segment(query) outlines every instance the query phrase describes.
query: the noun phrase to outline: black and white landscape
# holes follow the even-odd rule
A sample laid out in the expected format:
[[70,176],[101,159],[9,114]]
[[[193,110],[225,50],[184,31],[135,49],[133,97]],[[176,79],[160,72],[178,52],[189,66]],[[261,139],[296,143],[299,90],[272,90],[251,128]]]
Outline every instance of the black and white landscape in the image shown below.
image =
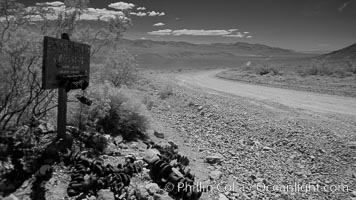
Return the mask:
[[70,0],[60,1],[34,0],[0,0],[0,176],[0,199],[40,199],[157,200],[238,200],[257,199],[296,200],[305,199],[356,200],[356,0],[169,0],[132,0],[123,2],[111,0]]

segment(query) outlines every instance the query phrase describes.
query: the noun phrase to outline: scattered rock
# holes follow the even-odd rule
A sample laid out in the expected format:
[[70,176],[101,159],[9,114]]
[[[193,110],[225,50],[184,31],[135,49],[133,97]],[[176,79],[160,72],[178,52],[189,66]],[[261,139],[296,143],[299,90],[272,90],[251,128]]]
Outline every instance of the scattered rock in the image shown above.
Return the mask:
[[123,141],[123,137],[120,135],[117,136],[113,138],[114,140],[114,144],[118,145],[122,143]]
[[348,147],[352,149],[356,149],[356,141],[353,141],[348,143]]
[[138,200],[148,200],[150,195],[144,186],[139,186],[135,188],[135,194]]
[[219,194],[219,200],[230,200],[223,194]]
[[222,172],[217,170],[213,171],[211,171],[209,175],[209,178],[213,180],[217,180],[218,179],[222,176]]
[[184,176],[180,171],[180,170],[176,168],[172,168],[172,171],[179,177],[184,177]]
[[137,149],[138,149],[138,145],[139,146],[137,142],[131,142],[130,144],[130,148]]
[[94,196],[91,196],[86,199],[88,200],[96,200],[98,199]]
[[160,155],[159,151],[155,149],[148,149],[145,153],[145,155],[143,159],[146,162],[150,163],[156,160],[160,159],[158,155]]
[[264,151],[268,151],[273,150],[271,147],[265,146],[264,146],[262,150]]
[[160,188],[156,183],[150,183],[146,185],[145,188],[147,189],[148,193],[152,195],[153,194],[157,192]]
[[257,178],[253,181],[255,181],[255,183],[264,183],[265,180],[262,178]]
[[154,194],[153,197],[154,200],[172,200],[172,198],[167,195],[161,194]]
[[178,149],[178,145],[173,141],[171,140],[168,142],[173,148]]
[[250,145],[261,146],[261,143],[259,141],[255,140],[255,141],[250,142],[252,143],[249,142],[246,144]]
[[171,147],[171,144],[170,143],[161,141],[162,142],[158,142],[157,145],[163,148],[167,148]]
[[142,180],[146,181],[150,181],[151,179],[150,175],[149,174],[150,170],[149,170],[145,168],[143,168],[142,175]]
[[206,160],[205,161],[210,164],[214,164],[221,163],[223,156],[221,154],[217,153],[206,157]]
[[118,152],[118,147],[113,143],[109,143],[106,147],[104,151],[104,154],[111,155],[120,154],[119,150]]
[[123,143],[120,143],[118,146],[119,148],[124,149],[128,149],[128,145]]
[[353,191],[351,194],[352,197],[356,197],[356,191]]
[[250,200],[251,199],[247,194],[243,193],[240,194],[241,200]]
[[98,194],[97,200],[115,200],[115,197],[113,192],[112,192],[108,189],[103,189],[99,191]]
[[19,200],[15,195],[11,194],[10,195],[2,199],[3,200]]
[[157,138],[164,139],[164,134],[160,132],[154,131],[154,134]]

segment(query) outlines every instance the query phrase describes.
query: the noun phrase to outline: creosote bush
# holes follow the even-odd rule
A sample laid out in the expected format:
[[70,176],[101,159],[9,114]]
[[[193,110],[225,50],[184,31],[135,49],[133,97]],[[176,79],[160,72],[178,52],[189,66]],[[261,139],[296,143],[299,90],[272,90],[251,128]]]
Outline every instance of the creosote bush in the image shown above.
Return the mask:
[[299,75],[304,76],[317,76],[315,75],[324,76],[333,76],[343,78],[343,77],[352,76],[356,74],[356,63],[351,61],[346,60],[344,61],[333,62],[319,61],[313,61],[307,64],[299,66],[298,71]]
[[173,90],[172,86],[168,85],[164,87],[159,91],[159,93],[160,99],[164,100],[165,99],[172,95],[173,95]]
[[259,62],[255,62],[255,63],[243,66],[242,69],[242,71],[244,71],[256,74],[261,76],[268,75],[282,75],[279,70],[280,67],[276,66],[275,64]]
[[17,0],[0,0],[0,67],[3,73],[0,76],[0,131],[25,124],[32,118],[40,119],[50,117],[51,111],[58,106],[55,97],[56,93],[52,90],[44,90],[41,86],[41,78],[43,36],[49,36],[59,38],[62,33],[69,33],[71,41],[81,42],[91,45],[91,57],[96,54],[109,44],[115,44],[126,30],[131,26],[131,21],[129,17],[129,10],[120,12],[120,15],[115,15],[112,19],[101,21],[104,26],[100,28],[91,26],[83,27],[78,25],[82,14],[88,11],[89,0],[65,0],[60,10],[52,9],[49,4],[36,4],[36,6],[27,7]]
[[261,76],[269,74],[274,75],[280,75],[279,71],[276,68],[268,66],[269,65],[263,65],[261,66],[260,66],[255,69],[255,73],[261,75]]
[[137,64],[135,58],[129,53],[124,49],[119,49],[114,46],[114,50],[108,54],[104,63],[105,64],[98,65],[93,69],[94,71],[93,73],[95,81],[103,83],[104,81],[108,81],[116,87],[120,87],[124,85],[127,86],[132,86],[137,81],[138,77]]
[[106,134],[109,134],[113,136],[118,135],[122,135],[125,140],[145,139],[146,137],[144,133],[150,126],[151,118],[147,109],[146,106],[137,99],[134,90],[124,87],[118,88],[108,82],[91,86],[87,94],[90,99],[94,100],[93,105],[89,106],[81,105],[75,108],[70,118],[71,123],[78,126],[83,130],[87,130],[93,128]]

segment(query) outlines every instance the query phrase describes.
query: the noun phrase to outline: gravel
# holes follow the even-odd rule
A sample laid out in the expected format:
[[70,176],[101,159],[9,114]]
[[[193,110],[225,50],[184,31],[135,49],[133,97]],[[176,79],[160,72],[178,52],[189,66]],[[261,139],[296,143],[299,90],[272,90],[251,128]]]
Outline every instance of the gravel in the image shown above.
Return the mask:
[[[222,155],[220,164],[214,162],[214,166],[224,173],[216,182],[223,183],[228,182],[229,177],[235,177],[234,185],[239,185],[239,192],[237,193],[227,191],[225,195],[231,199],[280,199],[350,199],[352,190],[356,188],[355,178],[351,177],[355,174],[356,153],[354,149],[348,147],[349,141],[356,141],[355,135],[348,138],[335,136],[335,132],[342,133],[343,129],[342,125],[337,126],[317,118],[316,115],[302,114],[296,111],[286,109],[276,110],[267,109],[263,104],[252,103],[246,99],[227,95],[214,95],[200,89],[182,87],[176,85],[173,89],[173,95],[166,99],[159,102],[152,110],[155,118],[175,128],[177,132],[184,140],[184,146],[200,153],[205,159],[217,154]],[[322,191],[306,192],[294,190],[283,190],[282,186],[288,187],[299,186],[313,188],[318,187],[339,187],[337,191]],[[212,191],[212,196],[218,197],[219,191]],[[339,188],[345,185],[349,188]],[[354,131],[356,127],[351,127]]]

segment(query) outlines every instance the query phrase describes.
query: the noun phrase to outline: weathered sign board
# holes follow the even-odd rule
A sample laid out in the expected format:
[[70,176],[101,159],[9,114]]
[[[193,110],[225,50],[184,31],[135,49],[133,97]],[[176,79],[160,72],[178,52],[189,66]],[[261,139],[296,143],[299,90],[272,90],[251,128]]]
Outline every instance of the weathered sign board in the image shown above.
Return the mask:
[[68,33],[62,33],[61,39],[54,38],[45,36],[43,46],[43,55],[42,78],[42,89],[58,89],[58,101],[57,124],[57,137],[62,139],[63,144],[60,145],[60,150],[64,152],[71,144],[70,140],[66,140],[66,128],[67,122],[66,118],[67,108],[67,92],[72,89],[80,89],[84,90],[89,84],[90,60],[90,45],[70,41]]
[[42,80],[42,89],[55,89],[60,87],[60,82],[62,77],[67,76],[79,76],[85,81],[89,82],[90,62],[90,45],[74,42],[67,40],[54,38],[45,36],[44,38],[43,51],[43,57]]

